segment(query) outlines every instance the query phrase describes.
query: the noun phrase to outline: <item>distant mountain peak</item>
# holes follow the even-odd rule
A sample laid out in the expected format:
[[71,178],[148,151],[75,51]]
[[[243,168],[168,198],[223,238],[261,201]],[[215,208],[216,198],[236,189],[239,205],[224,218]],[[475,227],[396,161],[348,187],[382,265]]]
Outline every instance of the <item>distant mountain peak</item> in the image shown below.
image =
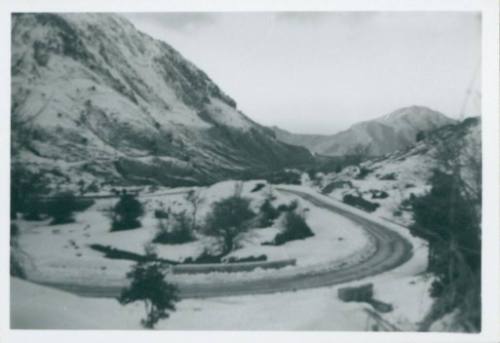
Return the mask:
[[431,117],[448,118],[442,113],[434,110],[428,107],[424,106],[413,105],[411,106],[405,107],[398,109],[383,116],[378,119],[379,121],[384,122],[392,122],[398,120],[405,120],[409,118],[416,120],[416,119],[424,117],[429,118],[427,117]]
[[401,149],[415,143],[416,135],[419,131],[429,131],[450,124],[457,122],[439,112],[424,106],[417,106],[415,105],[398,109],[378,118],[353,124],[350,128],[333,135],[328,136],[316,135],[310,135],[306,136],[280,133],[277,137],[288,143],[305,146],[313,152],[323,155],[330,155],[335,156],[348,154],[358,145],[369,145],[371,148],[371,153],[375,155],[381,155]]

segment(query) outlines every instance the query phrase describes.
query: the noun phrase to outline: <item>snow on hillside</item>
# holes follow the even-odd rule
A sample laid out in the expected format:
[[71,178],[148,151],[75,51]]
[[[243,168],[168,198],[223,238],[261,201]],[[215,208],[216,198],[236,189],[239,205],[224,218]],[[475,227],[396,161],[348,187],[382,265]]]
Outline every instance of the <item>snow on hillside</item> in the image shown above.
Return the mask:
[[[76,183],[84,172],[100,182],[156,183],[180,186],[215,181],[255,168],[273,169],[310,161],[311,157],[306,150],[288,146],[275,139],[265,128],[252,121],[237,109],[236,102],[227,95],[205,74],[165,42],[154,39],[139,31],[125,18],[111,14],[39,14],[14,14],[12,26],[12,85],[13,160],[47,172],[55,171],[69,177],[69,183]],[[74,163],[64,168],[59,168],[60,161]],[[144,161],[138,157],[159,157]],[[168,163],[161,158],[169,158]]]
[[[403,202],[413,196],[418,196],[424,194],[430,189],[429,181],[434,169],[440,167],[436,156],[438,148],[435,144],[442,144],[446,146],[460,146],[461,151],[460,156],[464,165],[472,159],[476,159],[480,156],[481,138],[480,132],[481,130],[480,121],[473,118],[466,122],[436,130],[431,132],[429,137],[404,150],[391,153],[380,158],[366,161],[359,166],[352,166],[344,168],[340,173],[331,173],[324,175],[319,175],[319,189],[330,196],[341,201],[345,195],[350,194],[361,196],[365,199],[380,205],[374,212],[375,215],[389,219],[407,226],[412,223],[412,215],[410,209]],[[481,181],[473,178],[478,176],[471,173],[465,166],[462,170],[464,180],[468,180],[472,189],[477,188]]]

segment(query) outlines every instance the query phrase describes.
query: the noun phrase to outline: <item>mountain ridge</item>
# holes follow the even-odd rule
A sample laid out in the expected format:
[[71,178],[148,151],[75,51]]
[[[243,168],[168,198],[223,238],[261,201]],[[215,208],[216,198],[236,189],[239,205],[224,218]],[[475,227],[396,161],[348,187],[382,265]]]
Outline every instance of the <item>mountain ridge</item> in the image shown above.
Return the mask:
[[322,155],[337,156],[348,154],[354,151],[357,146],[370,146],[370,155],[383,155],[407,147],[415,142],[417,133],[421,131],[428,131],[457,122],[443,114],[427,107],[415,105],[398,109],[388,114],[369,120],[356,123],[347,129],[331,135],[307,135],[291,133],[285,130],[273,128],[277,137],[288,144],[294,144],[308,148],[311,152]]

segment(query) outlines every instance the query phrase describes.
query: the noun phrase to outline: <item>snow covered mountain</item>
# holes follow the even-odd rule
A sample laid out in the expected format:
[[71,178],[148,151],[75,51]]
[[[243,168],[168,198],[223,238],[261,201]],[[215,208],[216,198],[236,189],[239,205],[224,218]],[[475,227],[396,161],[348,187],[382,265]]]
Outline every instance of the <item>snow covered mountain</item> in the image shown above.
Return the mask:
[[443,114],[426,107],[418,106],[412,106],[399,109],[386,115],[376,119],[355,124],[348,129],[333,135],[304,135],[294,134],[278,129],[274,129],[278,138],[287,143],[306,147],[311,151],[323,155],[337,156],[351,153],[356,146],[369,146],[371,155],[381,155],[405,148],[416,142],[416,134],[421,131],[429,131],[446,125],[455,123],[455,120],[447,117]]
[[74,179],[98,177],[107,180],[127,181],[132,183],[155,182],[167,185],[197,184],[311,162],[312,157],[306,149],[285,144],[276,139],[272,131],[254,122],[238,110],[236,102],[222,91],[209,77],[163,41],[156,40],[139,31],[122,16],[109,14],[15,14],[12,18],[12,147],[13,161],[20,161],[36,168]]

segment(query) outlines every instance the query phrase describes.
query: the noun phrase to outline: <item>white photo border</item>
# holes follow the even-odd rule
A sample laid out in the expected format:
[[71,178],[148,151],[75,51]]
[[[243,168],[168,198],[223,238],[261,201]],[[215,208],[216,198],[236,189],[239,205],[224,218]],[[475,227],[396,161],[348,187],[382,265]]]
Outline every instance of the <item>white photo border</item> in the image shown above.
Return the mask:
[[[2,224],[0,234],[0,342],[83,342],[88,343],[113,342],[128,343],[146,339],[150,342],[231,342],[279,341],[300,342],[426,342],[500,342],[500,223],[499,219],[500,201],[500,177],[499,160],[500,156],[499,83],[499,5],[497,0],[298,0],[167,0],[163,1],[145,0],[88,0],[84,1],[46,0],[3,0],[0,4],[0,65],[2,77],[0,81],[0,189],[4,190],[0,195],[0,219]],[[482,288],[482,332],[477,334],[439,333],[408,333],[341,332],[259,331],[152,331],[37,330],[10,330],[9,234],[10,156],[10,33],[11,12],[180,12],[184,11],[209,12],[242,11],[262,12],[273,11],[480,11],[482,15],[482,138],[483,165]]]

